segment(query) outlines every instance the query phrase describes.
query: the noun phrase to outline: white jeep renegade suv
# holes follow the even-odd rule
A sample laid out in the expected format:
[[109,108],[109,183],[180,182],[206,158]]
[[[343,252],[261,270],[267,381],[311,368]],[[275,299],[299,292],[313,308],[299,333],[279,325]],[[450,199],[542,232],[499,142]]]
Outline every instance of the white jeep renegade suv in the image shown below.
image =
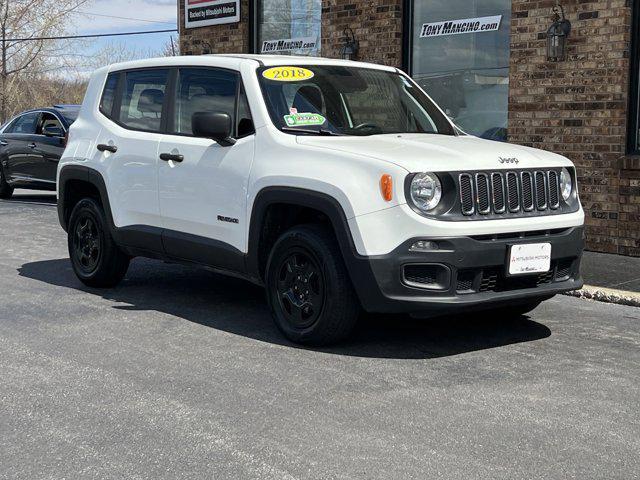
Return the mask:
[[575,168],[567,158],[548,152],[480,139],[461,132],[411,78],[395,68],[347,61],[291,56],[227,55],[165,58],[111,65],[95,72],[58,169],[58,210],[60,223],[68,233],[68,247],[74,270],[82,282],[95,287],[112,287],[124,277],[131,257],[139,256],[199,264],[264,285],[276,324],[291,341],[319,344],[337,341],[348,335],[361,308],[374,312],[405,312],[419,316],[484,308],[512,314],[525,313],[555,294],[582,287],[579,266],[583,244],[583,213],[577,193]]

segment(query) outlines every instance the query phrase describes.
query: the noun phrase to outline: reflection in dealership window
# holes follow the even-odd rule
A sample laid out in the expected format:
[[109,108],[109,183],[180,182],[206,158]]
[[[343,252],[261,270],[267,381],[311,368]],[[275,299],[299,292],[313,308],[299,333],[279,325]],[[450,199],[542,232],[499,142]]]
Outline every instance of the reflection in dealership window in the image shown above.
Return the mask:
[[[463,130],[471,134],[495,140],[506,141],[508,108],[509,60],[509,50],[511,7],[511,0],[416,0],[414,4],[412,70],[413,77]],[[499,30],[425,37],[420,36],[422,25],[427,23],[465,19],[476,19],[491,16],[501,16]]]
[[289,54],[315,56],[320,56],[321,6],[321,0],[263,0],[258,2],[258,48],[260,53]]

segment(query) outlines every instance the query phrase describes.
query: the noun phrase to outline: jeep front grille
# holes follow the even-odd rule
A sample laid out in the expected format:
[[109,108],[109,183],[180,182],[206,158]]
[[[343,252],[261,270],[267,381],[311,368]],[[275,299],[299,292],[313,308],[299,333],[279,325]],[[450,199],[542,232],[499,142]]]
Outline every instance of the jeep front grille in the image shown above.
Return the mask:
[[467,174],[461,174],[459,180],[460,196],[461,200],[462,212],[465,215],[472,215],[475,213],[475,209],[473,181],[471,175]]
[[524,212],[531,212],[536,211],[542,214],[549,211],[559,209],[560,202],[559,174],[557,170],[537,170],[535,171],[523,171],[519,173],[512,171],[484,172],[472,173],[463,172],[458,177],[458,183],[461,211],[464,216],[473,216],[480,217],[490,215],[501,215],[509,216]]

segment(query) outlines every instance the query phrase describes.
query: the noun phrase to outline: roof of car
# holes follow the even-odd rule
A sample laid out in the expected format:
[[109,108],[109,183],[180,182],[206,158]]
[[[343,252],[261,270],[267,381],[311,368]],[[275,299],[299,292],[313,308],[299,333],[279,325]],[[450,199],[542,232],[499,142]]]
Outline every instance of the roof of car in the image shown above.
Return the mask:
[[79,111],[82,105],[68,104],[57,104],[51,106],[35,108],[30,109],[22,111],[17,115],[21,115],[26,113],[35,112],[63,112],[70,111],[68,112]]
[[82,105],[70,104],[57,104],[49,107],[35,108],[23,111],[16,114],[7,120],[4,124],[0,125],[0,130],[2,130],[17,117],[32,112],[42,112],[57,113],[63,117],[63,123],[66,122],[67,126],[74,121]]
[[222,54],[163,57],[112,64],[107,70],[114,71],[129,69],[164,66],[191,65],[196,66],[219,66],[222,62],[225,66],[250,61],[257,65],[274,66],[291,64],[298,65],[337,65],[381,69],[394,71],[395,68],[376,64],[337,59],[319,57],[284,55],[262,54],[237,54]]
[[56,104],[51,108],[58,110],[79,110],[82,106],[78,104]]

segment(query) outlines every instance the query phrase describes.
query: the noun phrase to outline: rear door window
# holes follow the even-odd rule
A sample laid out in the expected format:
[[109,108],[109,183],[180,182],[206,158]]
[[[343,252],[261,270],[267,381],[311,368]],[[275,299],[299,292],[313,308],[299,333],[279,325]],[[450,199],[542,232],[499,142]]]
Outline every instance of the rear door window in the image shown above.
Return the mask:
[[124,86],[119,115],[119,122],[125,126],[132,129],[153,132],[160,132],[164,109],[165,92],[169,75],[169,69],[148,69],[150,70],[131,71],[126,73]]

